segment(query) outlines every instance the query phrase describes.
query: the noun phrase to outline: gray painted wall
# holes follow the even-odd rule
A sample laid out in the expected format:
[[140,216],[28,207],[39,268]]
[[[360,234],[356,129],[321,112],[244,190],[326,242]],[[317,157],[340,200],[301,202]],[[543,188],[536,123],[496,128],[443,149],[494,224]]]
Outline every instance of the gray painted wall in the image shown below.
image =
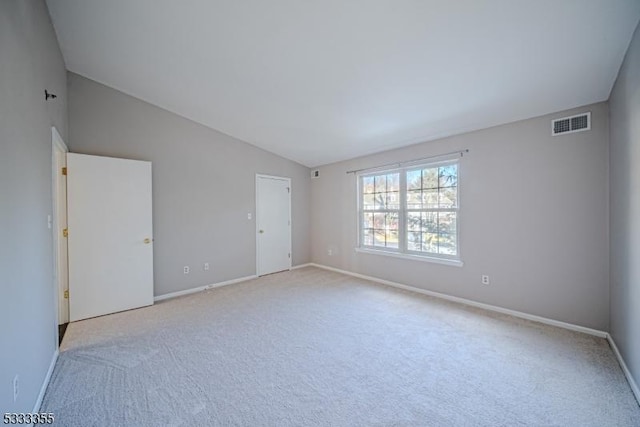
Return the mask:
[[640,385],[640,25],[636,30],[610,97],[610,121],[611,125],[610,150],[610,188],[611,282],[611,334],[635,380],[636,384]]
[[[255,173],[291,177],[292,181],[293,266],[309,262],[309,233],[310,177],[308,168],[270,153],[76,74],[68,73],[69,101],[70,151],[81,153],[153,161],[154,253],[155,296],[255,274],[256,270],[255,239]],[[189,275],[182,274],[184,265],[192,267]],[[209,261],[211,269],[204,272],[202,264]],[[247,213],[252,213],[252,220],[247,219]]]
[[[312,226],[312,258],[314,262],[417,287],[601,330],[607,330],[609,319],[608,188],[608,104],[600,103],[567,111],[329,165],[320,168],[320,177],[312,180],[311,222]],[[356,178],[345,171],[399,161],[405,161],[467,148],[471,150],[461,161],[460,183],[461,199],[461,251],[464,267],[455,267],[353,252],[357,241]],[[592,131],[551,137],[551,119],[585,111],[592,111]],[[490,275],[491,283],[488,287],[481,284],[481,274]]]
[[[52,234],[47,225],[47,215],[52,214],[51,161],[51,125],[56,126],[62,136],[66,137],[67,119],[65,67],[44,1],[0,1],[0,225],[0,287],[2,295],[0,299],[0,324],[3,330],[0,357],[0,412],[30,412],[33,408],[56,348],[56,317],[54,299],[52,244]],[[19,396],[17,402],[13,402],[13,377],[19,375]],[[44,88],[59,95],[56,100],[44,102]]]

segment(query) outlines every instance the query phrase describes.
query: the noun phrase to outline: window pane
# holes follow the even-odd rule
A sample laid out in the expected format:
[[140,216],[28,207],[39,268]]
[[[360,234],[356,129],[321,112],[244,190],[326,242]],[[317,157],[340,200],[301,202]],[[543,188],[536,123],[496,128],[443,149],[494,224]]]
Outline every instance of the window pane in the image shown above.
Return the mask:
[[374,240],[373,245],[376,246],[386,247],[385,231],[383,230],[374,230]]
[[394,230],[398,230],[398,214],[396,213],[388,213],[385,218],[386,222],[385,227],[387,229]]
[[422,233],[422,252],[438,253],[438,235],[433,233]]
[[387,190],[385,191],[395,191],[395,192],[399,191],[399,173],[395,173],[393,174],[388,174],[387,177]]
[[372,177],[364,177],[362,180],[362,189],[363,194],[369,194],[374,192],[374,178]]
[[444,166],[439,168],[439,187],[448,187],[457,186],[457,165],[452,165]]
[[370,214],[372,218],[373,230],[364,228],[363,243],[368,245],[398,249],[399,247],[399,230],[398,213],[375,213]]
[[373,244],[373,230],[369,229],[365,229],[364,231],[363,238],[363,244],[367,246],[372,246]]
[[408,250],[413,251],[421,251],[421,233],[416,231],[411,231],[407,233],[407,242]]
[[438,188],[438,168],[430,168],[422,170],[423,178],[423,188],[428,189],[433,189]]
[[422,212],[422,223],[423,231],[430,233],[437,234],[438,232],[438,212]]
[[410,190],[421,189],[422,185],[421,180],[422,175],[421,170],[415,170],[413,171],[409,171],[406,176],[407,180],[407,189]]
[[429,189],[423,191],[422,196],[423,207],[431,209],[438,208],[439,204],[438,189]]
[[374,177],[375,185],[375,192],[378,193],[382,192],[386,192],[386,175],[379,175]]
[[440,236],[439,253],[449,255],[457,255],[457,212],[439,212],[439,234]]
[[451,255],[455,255],[457,251],[456,250],[456,241],[455,236],[448,234],[439,234],[439,240],[438,253],[442,254]]
[[373,228],[378,229],[384,229],[385,227],[385,213],[375,213],[374,215],[373,213],[374,219],[374,223]]
[[363,209],[366,210],[371,210],[375,209],[374,200],[374,194],[364,194],[363,197]]
[[386,194],[384,193],[377,193],[373,196],[375,196],[374,203],[374,209],[376,210],[385,209],[386,207]]
[[439,234],[447,234],[451,235],[455,237],[457,230],[457,214],[454,212],[439,212],[438,230]]
[[447,188],[441,188],[439,192],[439,208],[452,208],[456,207],[457,203],[457,187],[449,187]]
[[422,222],[421,217],[421,213],[419,212],[409,212],[407,216],[407,228],[409,231],[413,231],[420,232],[421,230],[421,226]]
[[363,216],[362,228],[365,229],[369,229],[374,227],[373,222],[373,215],[375,214],[369,213],[364,213]]
[[387,209],[400,209],[400,201],[399,192],[395,191],[396,192],[392,192],[386,193],[387,197],[387,203],[386,205]]
[[397,249],[399,240],[398,238],[398,234],[397,230],[388,230],[386,234],[386,240],[387,244],[385,245],[388,247]]
[[421,209],[422,207],[422,195],[420,190],[409,190],[411,191],[407,191],[407,208],[410,209]]

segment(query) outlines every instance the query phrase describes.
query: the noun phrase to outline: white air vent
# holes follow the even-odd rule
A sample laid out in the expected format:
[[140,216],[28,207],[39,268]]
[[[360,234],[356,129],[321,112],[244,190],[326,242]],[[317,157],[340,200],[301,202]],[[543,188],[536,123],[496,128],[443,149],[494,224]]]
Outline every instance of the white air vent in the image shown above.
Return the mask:
[[319,178],[319,170],[312,170],[311,173],[311,177],[312,179]]
[[553,136],[590,130],[591,124],[591,113],[587,112],[578,115],[552,120],[552,134]]

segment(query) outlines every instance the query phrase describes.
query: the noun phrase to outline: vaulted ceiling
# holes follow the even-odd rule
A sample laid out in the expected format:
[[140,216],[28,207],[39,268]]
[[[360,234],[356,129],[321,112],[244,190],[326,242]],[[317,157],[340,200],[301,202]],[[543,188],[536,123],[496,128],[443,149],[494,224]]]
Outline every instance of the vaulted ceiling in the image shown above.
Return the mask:
[[445,136],[523,119],[608,99],[613,84],[640,15],[640,0],[623,0],[201,0],[47,0],[67,69],[307,166],[315,166]]

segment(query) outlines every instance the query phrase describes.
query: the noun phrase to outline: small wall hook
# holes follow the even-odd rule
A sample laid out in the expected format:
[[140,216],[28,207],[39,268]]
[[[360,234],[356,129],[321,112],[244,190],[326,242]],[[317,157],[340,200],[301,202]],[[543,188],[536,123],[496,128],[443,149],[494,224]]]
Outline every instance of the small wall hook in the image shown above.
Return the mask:
[[57,98],[57,95],[50,93],[45,89],[45,100],[53,99]]

